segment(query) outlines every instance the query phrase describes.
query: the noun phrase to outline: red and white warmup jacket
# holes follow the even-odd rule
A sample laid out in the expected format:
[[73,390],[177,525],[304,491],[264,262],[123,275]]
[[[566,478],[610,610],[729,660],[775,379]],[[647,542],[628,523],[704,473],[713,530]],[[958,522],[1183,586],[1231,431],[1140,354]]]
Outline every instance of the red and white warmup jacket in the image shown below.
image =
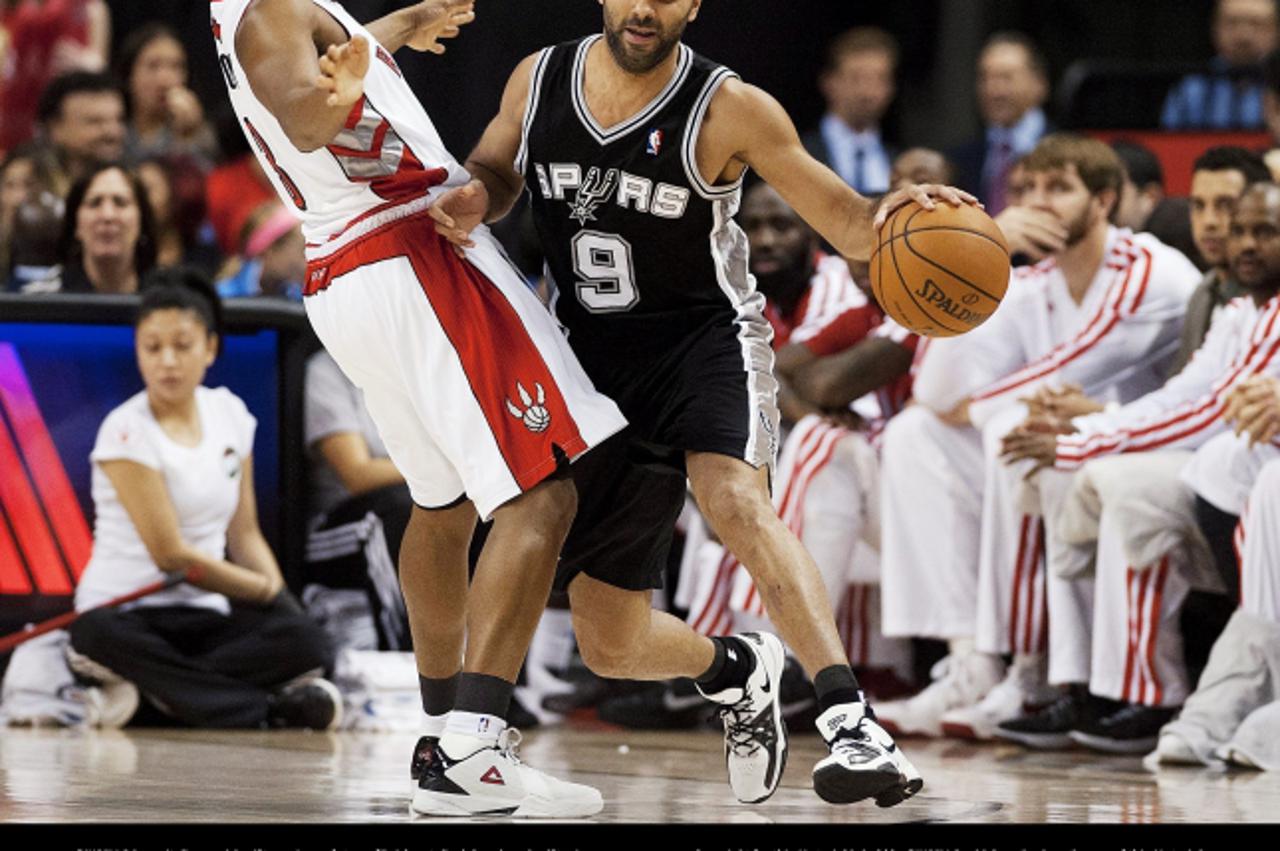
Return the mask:
[[1171,449],[1195,449],[1228,427],[1222,418],[1230,392],[1241,382],[1252,375],[1280,375],[1280,295],[1260,306],[1250,297],[1237,298],[1223,308],[1213,322],[1204,341],[1184,370],[1159,389],[1112,412],[1105,412],[1075,419],[1078,432],[1058,437],[1056,468],[1075,469],[1092,459],[1112,454]]
[[[985,325],[957,339],[935,341],[917,379],[916,396],[936,410],[949,410],[970,395],[969,417],[980,429],[1000,411],[1045,386],[1078,383],[1088,395],[1126,403],[1163,385],[1168,362],[1178,347],[1187,301],[1202,275],[1184,255],[1149,235],[1109,228],[1104,260],[1080,305],[1071,297],[1065,278],[1053,258],[1015,271],[1003,304]],[[975,377],[988,383],[973,391]]]

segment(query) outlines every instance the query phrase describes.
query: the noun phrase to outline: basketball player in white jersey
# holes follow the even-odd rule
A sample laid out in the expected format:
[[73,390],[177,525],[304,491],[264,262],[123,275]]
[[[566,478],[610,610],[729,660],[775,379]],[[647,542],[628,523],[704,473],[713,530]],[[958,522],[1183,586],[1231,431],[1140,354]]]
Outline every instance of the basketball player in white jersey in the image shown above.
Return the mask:
[[[914,698],[879,707],[883,721],[901,731],[940,736],[946,713],[976,704],[1006,677],[999,653],[976,649],[980,558],[992,558],[985,527],[994,512],[1015,518],[1000,524],[1022,532],[999,557],[1024,566],[1019,574],[1028,590],[1038,588],[1040,528],[986,484],[1001,469],[999,440],[1027,416],[1021,399],[1052,383],[1077,383],[1108,400],[1127,401],[1158,387],[1176,347],[1186,301],[1200,274],[1180,253],[1147,236],[1109,226],[1122,178],[1122,166],[1112,150],[1100,142],[1061,134],[1044,138],[1023,161],[1022,203],[1054,214],[1070,231],[1064,248],[1034,266],[1015,269],[1002,307],[983,327],[958,339],[930,341],[912,389],[918,404],[889,422],[882,447],[882,587],[886,635],[936,637],[949,641],[950,655],[935,672],[935,682]],[[1011,670],[1004,687],[1018,703],[1052,698],[1043,682],[1042,659]],[[1038,651],[1044,626],[1042,594],[1023,594],[1021,605],[1034,616],[1015,637],[1020,646],[1005,649]]]
[[[477,231],[463,256],[436,234],[426,210],[447,188],[465,184],[469,177],[445,150],[430,120],[403,79],[391,53],[403,46],[434,52],[474,16],[471,2],[425,0],[363,26],[331,0],[211,0],[212,22],[218,57],[238,118],[274,187],[302,220],[309,262],[304,304],[316,333],[349,378],[362,389],[372,417],[416,504],[402,544],[401,574],[419,668],[427,733],[454,757],[453,795],[414,792],[413,810],[432,815],[487,813],[552,817],[590,816],[603,806],[597,790],[554,779],[519,762],[504,724],[515,679],[550,589],[557,555],[574,514],[576,497],[564,467],[625,425],[614,403],[594,391],[548,314],[486,231]],[[495,522],[472,581],[469,605],[467,552],[478,514]],[[355,71],[338,78],[331,73],[339,66]],[[415,754],[416,773],[427,755]]]
[[[873,718],[842,648],[819,572],[801,544],[778,518],[768,494],[777,425],[772,359],[740,229],[732,221],[745,171],[752,167],[843,255],[865,260],[887,212],[914,198],[931,209],[935,197],[956,204],[976,202],[951,188],[928,185],[892,193],[877,209],[804,151],[792,122],[774,99],[679,43],[701,7],[701,0],[602,0],[605,33],[543,50],[520,63],[509,82],[499,112],[468,161],[476,202],[463,213],[438,219],[443,233],[465,245],[472,226],[504,215],[528,182],[535,220],[560,293],[554,307],[586,369],[628,415],[633,435],[618,456],[620,478],[647,478],[632,448],[678,473],[647,484],[653,495],[636,504],[636,490],[607,476],[584,487],[583,510],[569,536],[558,582],[568,586],[583,661],[606,676],[642,679],[695,678],[704,694],[723,706],[730,785],[742,802],[763,801],[777,788],[787,749],[776,696],[784,650],[776,637],[749,633],[709,640],[649,605],[654,573],[684,499],[684,472],[715,533],[751,570],[773,621],[815,683],[820,708],[819,727],[832,753],[814,768],[815,792],[835,804],[873,798],[882,806],[896,805],[921,789],[922,779]],[[640,560],[600,543],[624,530],[621,543],[644,542],[648,557]]]
[[[1100,717],[1088,717],[1079,704],[1074,714],[1059,706],[1042,718],[1011,721],[1000,729],[1031,744],[1051,742],[1051,734],[1111,752],[1144,752],[1155,742],[1155,735],[1191,690],[1183,657],[1179,614],[1191,590],[1223,591],[1217,572],[1199,570],[1200,550],[1181,543],[1194,537],[1194,498],[1176,478],[1188,455],[1229,426],[1224,415],[1236,388],[1253,374],[1280,374],[1280,278],[1270,246],[1280,221],[1280,188],[1262,182],[1245,191],[1231,220],[1227,243],[1233,279],[1244,294],[1221,309],[1188,366],[1158,390],[1115,410],[1078,417],[1064,423],[1045,420],[1015,430],[1004,442],[1008,474],[1001,487],[1018,492],[1030,463],[1072,472],[1090,464],[1072,486],[1049,469],[1037,475],[1042,513],[1049,528],[1050,552],[1059,551],[1055,537],[1075,537],[1075,493],[1084,488],[1090,502],[1118,490],[1109,481],[1115,474],[1138,480],[1147,473],[1131,463],[1112,473],[1100,459],[1119,454],[1156,461],[1154,485],[1182,498],[1143,500],[1141,492],[1128,492],[1137,505],[1104,505],[1100,512],[1095,565],[1053,566],[1058,573],[1071,572],[1070,581],[1057,574],[1047,581],[1052,683],[1089,683],[1089,694],[1119,703]],[[1000,614],[989,609],[983,613],[988,630]],[[1181,451],[1169,465],[1161,465],[1161,454]],[[1084,697],[1075,689],[1065,699],[1080,704]],[[1147,527],[1138,541],[1132,527]]]
[[1239,561],[1240,606],[1216,642],[1195,690],[1187,700],[1178,717],[1161,729],[1156,748],[1146,764],[1219,764],[1224,761],[1257,768],[1261,756],[1270,756],[1274,768],[1280,674],[1280,440],[1280,379],[1256,376],[1242,383],[1232,395],[1225,416],[1234,428],[1203,445],[1183,471],[1184,482],[1220,510],[1241,517],[1234,538]]

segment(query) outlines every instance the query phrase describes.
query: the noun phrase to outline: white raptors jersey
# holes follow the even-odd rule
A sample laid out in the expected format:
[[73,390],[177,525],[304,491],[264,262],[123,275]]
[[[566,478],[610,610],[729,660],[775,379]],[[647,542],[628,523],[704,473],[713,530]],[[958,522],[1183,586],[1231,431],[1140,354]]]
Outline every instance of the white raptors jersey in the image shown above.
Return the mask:
[[292,145],[279,123],[252,91],[235,50],[235,33],[250,0],[211,0],[211,21],[220,67],[242,130],[283,202],[300,216],[309,251],[330,250],[355,234],[346,231],[357,220],[364,222],[385,211],[425,197],[431,187],[462,185],[470,178],[447,151],[429,117],[408,86],[392,56],[337,1],[313,0],[352,36],[362,35],[372,48],[370,66],[364,82],[364,95],[352,108],[346,126],[330,144],[311,152],[302,152]]

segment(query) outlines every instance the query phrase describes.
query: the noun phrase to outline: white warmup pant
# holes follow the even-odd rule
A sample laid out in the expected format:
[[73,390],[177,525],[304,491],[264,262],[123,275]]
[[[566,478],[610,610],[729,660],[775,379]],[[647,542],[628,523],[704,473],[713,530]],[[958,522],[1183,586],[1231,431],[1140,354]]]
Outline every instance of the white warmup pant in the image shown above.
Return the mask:
[[1028,513],[1023,495],[1026,476],[1031,469],[1031,461],[1008,465],[1000,457],[1001,443],[1004,437],[1025,419],[1027,413],[1023,405],[1016,405],[992,418],[983,429],[984,479],[979,565],[976,646],[981,652],[1029,654],[1044,652],[1048,638],[1042,522],[1040,516]]
[[1259,447],[1257,452],[1275,457],[1262,468],[1248,501],[1237,538],[1241,557],[1241,608],[1256,617],[1280,624],[1280,449],[1273,447]]
[[947,639],[974,636],[976,627],[977,579],[983,480],[982,435],[975,429],[949,426],[930,410],[918,405],[908,408],[888,422],[881,446],[882,575],[881,582],[884,634],[891,636],[923,636]]
[[[1078,486],[1079,474],[1046,468],[1035,477],[1035,489],[1039,499],[1044,526],[1048,567],[1046,581],[1046,593],[1048,621],[1048,681],[1054,685],[1087,683],[1090,678],[1090,653],[1094,611],[1094,584],[1093,572],[1097,533],[1095,524],[1092,546],[1086,550],[1065,545],[1062,527],[1064,509]],[[1082,551],[1087,553],[1087,559],[1078,557]]]

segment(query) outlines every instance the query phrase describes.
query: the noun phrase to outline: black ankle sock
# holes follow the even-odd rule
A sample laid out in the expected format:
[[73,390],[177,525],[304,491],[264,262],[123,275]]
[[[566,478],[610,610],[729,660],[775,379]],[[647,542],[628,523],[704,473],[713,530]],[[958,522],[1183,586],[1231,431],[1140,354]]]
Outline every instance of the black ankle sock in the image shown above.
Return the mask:
[[849,665],[832,665],[821,670],[814,678],[814,685],[821,713],[839,704],[862,701],[862,696],[856,679]]
[[715,657],[709,669],[695,679],[704,693],[713,694],[730,687],[744,685],[755,667],[755,655],[742,639],[731,636],[726,637],[714,637],[710,640],[715,644]]
[[422,706],[425,713],[434,716],[444,715],[453,709],[455,704],[460,673],[447,678],[428,678],[419,674],[419,683]]
[[494,676],[483,674],[465,672],[459,675],[458,691],[454,710],[506,719],[515,687],[514,683]]

